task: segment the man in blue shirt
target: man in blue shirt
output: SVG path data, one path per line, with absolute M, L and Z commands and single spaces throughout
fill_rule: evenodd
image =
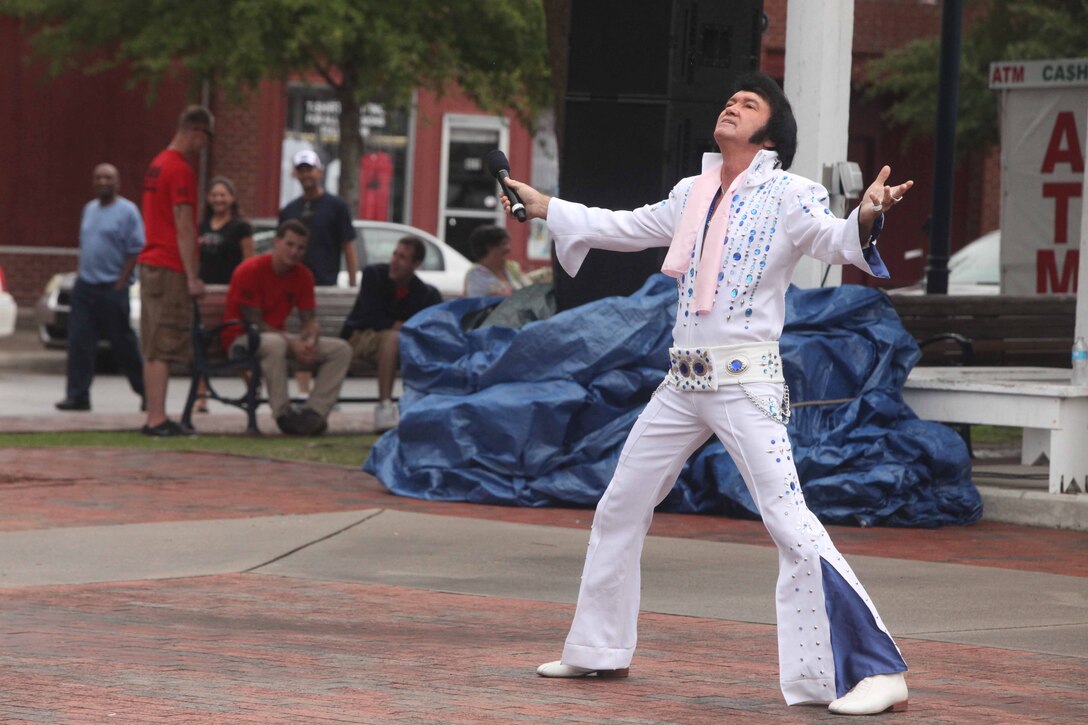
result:
M 143 364 L 136 336 L 130 324 L 129 287 L 138 255 L 144 245 L 144 231 L 140 212 L 134 203 L 118 195 L 120 183 L 118 170 L 113 166 L 104 162 L 93 170 L 93 187 L 96 198 L 84 206 L 80 228 L 80 255 L 78 276 L 71 293 L 68 333 L 67 386 L 65 399 L 55 405 L 60 411 L 90 411 L 90 388 L 93 381 L 98 340 L 103 337 L 107 340 L 133 391 L 144 398 Z

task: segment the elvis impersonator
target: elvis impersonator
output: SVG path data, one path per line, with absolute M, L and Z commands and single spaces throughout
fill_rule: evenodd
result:
M 779 552 L 779 570 L 776 598 L 781 688 L 787 704 L 825 704 L 836 714 L 870 714 L 906 707 L 905 663 L 864 588 L 804 500 L 786 429 L 790 411 L 778 343 L 784 323 L 784 296 L 796 264 L 804 254 L 828 263 L 849 263 L 876 277 L 889 277 L 874 244 L 883 224 L 883 215 L 913 184 L 885 185 L 891 168 L 884 166 L 856 209 L 843 221 L 827 209 L 828 195 L 823 186 L 787 172 L 796 150 L 796 123 L 789 103 L 776 81 L 758 72 L 742 78 L 717 119 L 714 136 L 723 158 L 699 176 L 682 179 L 664 201 L 632 211 L 608 211 L 549 197 L 515 180 L 507 183 L 524 204 L 529 218 L 545 218 L 563 269 L 575 276 L 590 248 L 623 251 L 669 246 L 662 271 L 677 279 L 679 297 L 668 374 L 630 431 L 613 477 L 596 508 L 575 615 L 560 660 L 541 665 L 536 672 L 543 677 L 626 677 L 635 650 L 640 594 L 640 557 L 655 506 L 668 494 L 687 458 L 713 433 L 721 440 L 738 468 Z

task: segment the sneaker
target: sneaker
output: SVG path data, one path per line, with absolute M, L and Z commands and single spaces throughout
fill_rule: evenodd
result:
M 374 418 L 374 422 L 375 430 L 380 432 L 392 429 L 397 427 L 399 423 L 399 411 L 397 405 L 391 401 L 381 401 L 375 409 Z
M 296 426 L 298 435 L 318 436 L 327 431 L 327 423 L 326 419 L 314 410 L 310 408 L 304 408 L 298 413 Z
M 142 434 L 151 437 L 177 437 L 190 435 L 194 432 L 191 428 L 187 430 L 177 423 L 168 419 L 153 427 L 145 424 L 141 430 Z
M 276 421 L 278 427 L 284 434 L 291 435 L 301 435 L 300 426 L 301 409 L 291 403 L 281 415 L 277 416 Z
M 79 399 L 65 398 L 65 399 L 55 404 L 56 409 L 63 411 L 90 411 L 91 407 L 89 399 Z

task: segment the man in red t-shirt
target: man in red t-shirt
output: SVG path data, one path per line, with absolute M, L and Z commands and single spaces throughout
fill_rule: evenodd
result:
M 223 319 L 245 320 L 260 330 L 260 344 L 257 351 L 273 414 L 280 429 L 285 433 L 299 435 L 318 435 L 326 430 L 328 414 L 335 404 L 351 361 L 351 347 L 343 340 L 336 338 L 321 338 L 315 314 L 314 276 L 302 262 L 307 247 L 308 230 L 299 220 L 289 220 L 279 224 L 271 253 L 252 257 L 242 262 L 232 274 Z M 299 367 L 317 371 L 306 405 L 300 408 L 292 405 L 288 396 L 288 359 L 293 359 Z M 222 331 L 223 347 L 230 352 L 232 346 L 244 347 L 248 342 L 236 326 Z M 297 308 L 301 324 L 300 335 L 285 333 L 285 323 L 292 310 Z
M 200 280 L 196 241 L 197 178 L 189 159 L 205 148 L 213 136 L 214 118 L 209 110 L 201 106 L 189 106 L 180 116 L 176 132 L 169 146 L 154 158 L 145 174 L 142 203 L 146 243 L 139 257 L 141 310 L 141 350 L 143 354 L 147 418 L 142 430 L 145 435 L 160 437 L 184 435 L 187 431 L 166 416 L 165 405 L 170 363 L 189 363 L 192 313 L 191 300 L 202 296 L 205 288 Z

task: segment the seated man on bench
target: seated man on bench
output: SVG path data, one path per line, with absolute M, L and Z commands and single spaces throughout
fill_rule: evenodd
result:
M 409 235 L 399 239 L 388 264 L 378 263 L 365 267 L 355 303 L 341 329 L 340 337 L 348 341 L 355 357 L 367 359 L 376 364 L 380 401 L 375 411 L 375 429 L 381 431 L 397 428 L 400 414 L 391 398 L 396 372 L 399 367 L 399 333 L 403 323 L 420 311 L 442 301 L 440 291 L 423 281 L 415 274 L 425 260 L 426 248 L 424 242 L 417 237 Z
M 280 431 L 292 435 L 319 435 L 327 429 L 327 417 L 336 402 L 351 361 L 352 351 L 345 341 L 335 338 L 321 338 L 315 312 L 314 277 L 308 268 L 301 263 L 307 247 L 308 230 L 299 220 L 289 220 L 279 224 L 271 253 L 249 258 L 240 264 L 232 275 L 226 301 L 225 319 L 243 319 L 260 330 L 260 343 L 257 353 L 267 387 L 270 406 Z M 315 383 L 305 407 L 293 406 L 288 395 L 288 359 L 293 360 L 302 369 L 317 369 Z M 222 332 L 223 348 L 231 353 L 231 345 L 245 346 L 246 340 L 237 327 L 233 325 Z M 297 307 L 302 327 L 299 335 L 287 334 L 284 326 L 289 315 Z

